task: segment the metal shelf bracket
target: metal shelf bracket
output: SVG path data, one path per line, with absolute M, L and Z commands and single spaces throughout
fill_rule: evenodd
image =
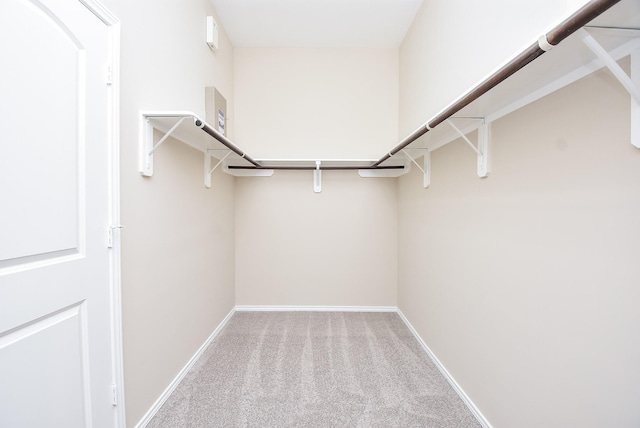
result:
M 430 152 L 428 148 L 407 148 L 402 150 L 405 155 L 423 174 L 423 187 L 428 188 L 430 184 L 431 161 Z M 423 166 L 420 166 L 417 162 L 406 150 L 424 150 L 423 162 Z
M 489 171 L 489 165 L 488 161 L 489 155 L 489 128 L 490 124 L 486 122 L 483 118 L 480 118 L 481 122 L 480 126 L 478 128 L 478 138 L 477 147 L 473 144 L 465 134 L 453 123 L 451 119 L 447 119 L 446 122 L 452 127 L 477 155 L 477 173 L 480 178 L 488 177 Z
M 209 153 L 212 151 L 218 151 L 215 149 L 208 149 L 204 156 L 204 183 L 206 188 L 211 188 L 211 178 L 213 173 L 224 161 L 229 155 L 234 152 L 225 149 L 226 153 L 213 167 L 211 166 L 213 162 L 213 156 Z
M 167 140 L 171 135 L 182 123 L 187 117 L 180 117 L 177 121 L 165 134 L 158 142 L 154 144 L 153 139 L 153 127 L 148 115 L 143 114 L 141 120 L 141 147 L 139 172 L 144 176 L 153 176 L 153 152 Z
M 637 50 L 631 54 L 631 75 L 630 77 L 606 50 L 591 34 L 588 30 L 583 28 L 578 30 L 583 43 L 599 58 L 629 93 L 631 97 L 631 144 L 640 149 L 640 126 L 638 122 L 640 119 L 640 52 Z M 624 28 L 619 30 L 626 31 Z

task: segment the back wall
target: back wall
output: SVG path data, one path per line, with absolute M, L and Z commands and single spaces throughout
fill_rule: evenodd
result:
M 234 58 L 235 123 L 237 143 L 255 158 L 379 158 L 391 147 L 397 143 L 398 109 L 398 49 L 359 49 L 236 48 Z
M 277 171 L 272 178 L 236 178 L 236 305 L 382 306 L 396 306 L 397 283 L 397 202 L 396 179 L 360 178 L 355 171 L 323 171 L 322 193 L 313 193 L 313 172 Z

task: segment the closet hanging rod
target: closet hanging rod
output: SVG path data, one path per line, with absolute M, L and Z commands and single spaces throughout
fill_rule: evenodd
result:
M 310 170 L 308 171 L 321 170 L 383 170 L 404 169 L 405 165 L 381 166 L 347 166 L 349 165 L 341 166 L 322 166 L 318 167 L 314 166 L 238 166 L 230 165 L 227 169 L 250 170 Z
M 374 163 L 372 167 L 377 167 L 384 162 L 402 150 L 432 129 L 448 119 L 522 68 L 558 44 L 579 29 L 620 1 L 621 0 L 592 0 L 549 32 L 541 36 L 538 42 L 531 45 L 509 62 L 472 89 L 444 110 L 418 128 L 405 138 L 387 154 Z
M 199 119 L 194 117 L 194 122 L 195 126 L 201 129 L 218 141 L 223 145 L 241 157 L 249 162 L 256 167 L 262 166 L 256 161 L 248 155 L 246 154 L 232 142 L 222 134 L 218 131 L 205 122 L 204 122 Z

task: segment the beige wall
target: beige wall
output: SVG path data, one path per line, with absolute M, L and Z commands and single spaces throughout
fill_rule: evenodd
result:
M 240 305 L 323 305 L 394 306 L 396 302 L 396 230 L 397 226 L 395 181 L 391 179 L 362 179 L 354 172 L 323 172 L 322 194 L 313 193 L 313 176 L 311 172 L 280 172 L 269 178 L 245 178 L 236 180 L 236 302 Z M 255 158 L 378 158 L 397 141 L 398 79 L 398 51 L 394 49 L 301 49 L 237 48 L 234 54 L 237 142 Z
M 311 172 L 279 172 L 269 178 L 244 178 L 236 180 L 236 303 L 240 305 L 396 306 L 397 258 L 397 206 L 396 179 L 361 179 L 355 171 L 323 171 L 322 193 L 313 193 L 313 176 Z
M 538 40 L 539 36 L 552 28 L 584 4 L 587 0 L 490 0 L 480 1 L 458 0 L 435 1 L 425 0 L 406 36 L 400 48 L 400 136 L 404 137 L 431 118 L 514 56 Z
M 175 2 L 104 0 L 105 4 L 122 22 L 121 155 L 121 182 L 122 223 L 126 226 L 122 234 L 122 272 L 124 359 L 127 425 L 133 427 L 149 409 L 234 305 L 234 270 L 233 263 L 234 241 L 234 179 L 218 172 L 214 173 L 212 189 L 203 186 L 203 154 L 171 139 L 154 153 L 154 177 L 144 178 L 138 172 L 138 110 L 191 110 L 204 117 L 204 86 L 217 86 L 233 107 L 232 48 L 224 32 L 220 32 L 220 50 L 213 54 L 205 44 L 205 17 L 214 13 L 207 0 L 194 0 Z
M 640 262 L 640 222 L 640 152 L 629 144 L 629 96 L 606 71 L 601 71 L 495 122 L 492 126 L 490 177 L 480 180 L 475 173 L 475 154 L 459 140 L 433 152 L 431 188 L 421 189 L 421 178 L 415 171 L 399 180 L 399 306 L 429 346 L 494 427 L 628 427 L 640 425 L 637 401 L 640 391 L 640 335 Z
M 355 49 L 236 48 L 234 61 L 236 108 L 237 142 L 255 158 L 321 158 L 379 158 L 397 142 L 398 88 L 398 49 Z
M 511 26 L 502 45 L 486 37 L 506 16 L 489 14 L 494 5 L 477 6 L 464 1 L 465 16 L 460 17 L 461 2 L 426 2 L 399 53 L 393 49 L 239 49 L 235 53 L 222 30 L 219 51 L 213 54 L 204 43 L 204 17 L 214 13 L 207 0 L 174 2 L 102 0 L 122 20 L 122 142 L 123 302 L 127 425 L 134 426 L 234 305 L 399 305 L 430 346 L 495 426 L 627 425 L 633 422 L 629 397 L 636 397 L 638 344 L 627 332 L 638 325 L 635 288 L 638 228 L 632 221 L 638 215 L 638 154 L 628 143 L 628 99 L 609 78 L 593 77 L 494 124 L 492 174 L 487 180 L 476 179 L 473 154 L 458 142 L 434 152 L 432 186 L 425 192 L 415 171 L 403 179 L 361 179 L 353 172 L 325 172 L 322 193 L 313 194 L 311 173 L 279 172 L 272 178 L 232 178 L 216 171 L 211 190 L 202 187 L 202 154 L 171 139 L 155 153 L 155 176 L 145 179 L 138 174 L 138 110 L 192 110 L 204 116 L 204 86 L 216 86 L 227 99 L 229 135 L 255 158 L 378 158 L 406 134 L 507 58 L 581 1 L 547 2 L 550 8 L 529 9 L 518 2 L 504 2 L 516 21 L 525 16 L 534 32 Z M 424 26 L 433 16 L 452 25 Z M 616 409 L 605 423 L 597 409 Z M 549 111 L 568 112 L 559 119 L 551 117 Z

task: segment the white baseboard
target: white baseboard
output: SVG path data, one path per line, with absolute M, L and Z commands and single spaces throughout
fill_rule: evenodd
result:
M 397 309 L 397 313 L 434 363 L 439 370 L 455 391 L 460 397 L 479 422 L 484 428 L 491 428 L 493 427 L 471 400 L 460 386 L 451 375 L 444 366 L 430 349 L 401 311 L 400 309 Z
M 396 312 L 398 307 L 392 306 L 304 306 L 286 305 L 282 306 L 270 305 L 236 305 L 235 310 L 239 312 L 246 311 L 278 311 L 282 312 L 291 311 L 306 311 L 329 312 Z
M 235 307 L 229 313 L 216 328 L 188 362 L 164 391 L 143 417 L 135 426 L 135 428 L 144 428 L 151 420 L 173 392 L 186 375 L 192 368 L 207 348 L 227 323 L 235 312 Z

